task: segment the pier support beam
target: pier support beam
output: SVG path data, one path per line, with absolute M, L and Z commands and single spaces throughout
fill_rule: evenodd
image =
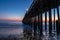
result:
M 39 40 L 41 40 L 41 36 L 43 35 L 43 31 L 42 22 L 42 14 L 39 14 L 38 17 L 38 29 L 39 33 L 38 31 L 39 35 Z
M 59 21 L 59 7 L 57 5 L 57 12 L 58 20 L 56 22 L 56 28 L 57 34 L 60 34 L 60 30 Z
M 38 15 L 38 28 L 39 38 L 40 40 L 40 15 Z
M 32 24 L 31 22 L 32 26 L 31 24 L 32 30 L 32 38 L 30 39 L 34 40 L 34 20 L 35 22 L 34 18 L 31 18 Z
M 45 31 L 47 31 L 47 12 L 45 12 Z
M 52 32 L 52 18 L 51 9 L 49 9 L 49 34 L 53 33 Z
M 37 28 L 36 21 L 36 17 L 34 17 L 34 40 L 36 39 L 36 38 L 37 30 L 36 32 Z
M 30 40 L 33 40 L 33 34 L 32 36 L 33 32 L 33 25 L 32 18 L 30 18 L 30 24 L 31 30 L 30 28 L 31 31 Z
M 56 23 L 55 18 L 55 7 L 54 9 L 54 32 L 56 30 L 55 27 L 55 21 Z
M 41 13 L 39 19 L 40 17 L 40 35 L 43 35 L 43 28 L 42 23 L 43 23 L 42 19 L 42 15 Z
M 43 33 L 42 21 L 42 14 L 38 15 L 38 24 L 39 34 L 42 35 Z

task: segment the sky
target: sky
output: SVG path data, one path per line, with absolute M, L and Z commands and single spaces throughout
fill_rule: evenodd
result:
M 4 20 L 4 21 L 8 20 L 12 20 L 21 21 L 23 18 L 25 14 L 27 9 L 28 9 L 33 1 L 34 0 L 0 0 L 0 20 Z
M 31 5 L 33 1 L 34 0 L 0 0 L 0 21 L 22 21 L 23 18 L 27 10 L 27 8 L 28 10 Z M 59 9 L 60 9 L 60 8 L 59 7 Z M 57 13 L 57 12 L 56 11 L 56 13 Z M 53 14 L 53 13 L 52 12 L 52 14 Z M 43 16 L 43 18 L 44 18 L 44 17 Z M 57 18 L 57 17 L 56 16 L 56 18 Z
M 57 9 L 55 7 L 55 21 L 58 20 Z M 51 9 L 52 18 L 51 18 L 53 22 L 54 20 L 54 9 Z M 47 20 L 49 23 L 49 14 L 47 10 Z M 43 21 L 45 21 L 45 13 L 43 13 Z M 60 11 L 60 8 L 59 6 L 59 10 Z M 60 14 L 60 12 L 59 11 L 59 14 Z

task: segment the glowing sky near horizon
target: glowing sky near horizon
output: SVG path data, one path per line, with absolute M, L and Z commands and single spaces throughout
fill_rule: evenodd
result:
M 5 19 L 8 20 L 6 19 L 13 20 L 22 20 L 24 16 L 26 11 L 30 6 L 33 0 L 0 0 L 0 21 L 1 19 Z
M 58 20 L 57 9 L 55 7 L 55 21 Z M 51 9 L 52 18 L 51 18 L 53 22 L 54 20 L 54 9 Z M 47 21 L 49 21 L 49 13 L 47 11 Z M 43 21 L 45 21 L 45 13 L 43 13 Z M 60 7 L 58 8 L 60 9 Z M 59 12 L 59 14 L 60 14 L 60 13 Z M 60 11 L 60 10 L 59 10 L 59 11 Z
M 33 0 L 0 0 L 0 20 L 22 20 L 25 14 L 25 12 L 28 10 L 29 7 L 30 7 L 31 3 L 33 2 Z M 57 19 L 57 16 L 56 16 L 56 19 Z M 52 21 L 54 18 L 52 18 Z M 53 14 L 53 12 L 52 13 Z M 56 14 L 56 15 L 58 15 Z M 45 18 L 43 17 L 43 18 Z M 60 8 L 59 9 L 60 9 Z M 44 19 L 43 19 L 44 20 Z M 49 20 L 49 19 L 48 20 Z

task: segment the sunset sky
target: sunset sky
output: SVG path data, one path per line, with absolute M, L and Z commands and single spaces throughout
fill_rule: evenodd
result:
M 23 18 L 27 9 L 29 8 L 33 0 L 0 0 L 0 20 L 6 20 L 4 21 L 9 20 L 14 20 L 21 21 Z
M 33 1 L 33 0 L 0 0 L 0 21 L 22 21 L 23 18 L 27 10 L 29 9 L 30 6 Z M 53 10 L 52 10 L 52 16 L 54 12 L 53 12 Z M 56 19 L 57 19 L 57 16 L 56 16 Z M 44 17 L 43 17 L 43 20 L 44 20 Z M 52 17 L 52 20 L 53 20 L 53 17 Z M 56 11 L 55 13 L 57 13 Z M 48 19 L 48 20 L 50 20 Z M 60 9 L 60 8 L 59 8 Z M 56 9 L 55 9 L 56 10 Z M 57 15 L 57 14 L 56 14 Z

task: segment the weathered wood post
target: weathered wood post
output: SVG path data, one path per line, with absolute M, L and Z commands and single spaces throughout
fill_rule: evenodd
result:
M 56 22 L 56 28 L 57 34 L 60 34 L 60 27 L 59 22 L 60 24 L 59 19 L 59 7 L 57 5 L 57 10 L 58 20 Z
M 36 28 L 37 30 L 36 21 L 36 17 L 34 17 L 34 40 L 36 39 L 36 35 L 37 33 Z
M 39 35 L 39 40 L 41 40 L 41 36 L 43 35 L 43 31 L 42 27 L 43 29 L 42 24 L 42 14 L 39 14 L 38 17 L 38 27 L 39 33 L 38 31 Z
M 43 23 L 42 18 L 42 14 L 40 14 L 40 35 L 43 35 L 43 30 L 42 21 Z
M 52 18 L 51 9 L 49 9 L 49 34 L 53 33 L 52 32 Z
M 55 27 L 55 21 L 56 23 L 55 18 L 55 7 L 54 9 L 54 32 L 56 30 Z
M 45 12 L 45 31 L 47 31 L 47 12 Z

